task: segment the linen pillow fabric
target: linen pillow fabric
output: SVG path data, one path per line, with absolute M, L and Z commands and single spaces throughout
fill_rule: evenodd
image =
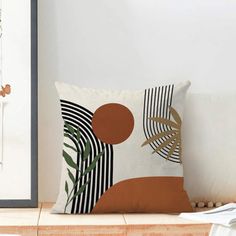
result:
M 62 117 L 64 121 L 64 135 L 63 160 L 60 190 L 57 201 L 53 208 L 52 213 L 110 213 L 114 212 L 125 213 L 133 212 L 160 213 L 172 213 L 192 210 L 188 197 L 183 188 L 183 168 L 182 163 L 181 128 L 185 96 L 190 85 L 189 81 L 175 85 L 169 85 L 146 89 L 142 91 L 120 91 L 88 89 L 57 82 L 56 87 L 60 97 Z

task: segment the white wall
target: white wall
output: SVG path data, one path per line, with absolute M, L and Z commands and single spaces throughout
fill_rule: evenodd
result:
M 143 88 L 169 82 L 176 82 L 188 79 L 192 81 L 191 93 L 216 93 L 236 91 L 236 79 L 236 1 L 232 0 L 177 0 L 83 0 L 39 0 L 39 182 L 39 194 L 40 200 L 49 201 L 55 201 L 59 183 L 61 155 L 61 124 L 58 98 L 53 84 L 55 80 L 70 82 L 81 86 L 115 88 Z M 191 188 L 191 183 L 187 182 L 187 186 L 193 197 L 195 193 Z M 192 174 L 187 171 L 188 175 Z
M 31 118 L 30 91 L 30 32 L 30 1 L 24 0 L 9 0 L 0 2 L 1 10 L 1 31 L 2 31 L 0 55 L 1 55 L 0 62 L 0 79 L 1 85 L 11 84 L 12 93 L 4 98 L 0 97 L 0 104 L 1 114 L 0 121 L 3 126 L 1 141 L 0 154 L 0 160 L 2 163 L 0 166 L 0 200 L 9 199 L 29 199 L 30 195 L 31 181 L 30 182 L 31 158 L 30 146 L 31 140 L 30 120 Z M 16 28 L 16 25 L 21 22 L 20 26 Z M 15 187 L 20 185 L 20 189 Z M 17 116 L 17 122 L 14 121 Z

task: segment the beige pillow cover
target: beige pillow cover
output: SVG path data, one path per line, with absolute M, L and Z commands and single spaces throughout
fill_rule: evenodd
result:
M 121 90 L 123 91 L 88 89 L 57 82 L 56 85 L 60 99 L 62 115 L 64 122 L 64 136 L 63 159 L 60 190 L 57 201 L 53 208 L 52 213 L 111 213 L 115 212 L 126 213 L 132 212 L 161 213 L 192 211 L 188 197 L 183 188 L 183 168 L 181 160 L 182 155 L 181 136 L 181 126 L 182 122 L 185 96 L 190 85 L 189 81 L 175 85 L 168 85 L 137 91 Z

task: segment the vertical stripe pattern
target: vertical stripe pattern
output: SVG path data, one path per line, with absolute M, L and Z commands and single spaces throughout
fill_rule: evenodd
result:
M 105 151 L 103 155 L 98 161 L 95 168 L 90 172 L 86 175 L 82 177 L 74 191 L 75 194 L 79 188 L 88 181 L 89 182 L 84 191 L 77 197 L 72 201 L 71 210 L 71 214 L 82 213 L 89 213 L 93 208 L 98 200 L 105 191 L 113 185 L 113 149 L 112 145 L 104 143 L 97 139 L 92 129 L 92 121 L 93 113 L 83 107 L 79 105 L 65 100 L 61 100 L 61 108 L 63 120 L 69 124 L 76 129 L 79 128 L 81 135 L 78 145 L 79 150 L 81 154 L 76 156 L 75 159 L 80 170 L 84 171 L 92 162 L 95 156 L 99 154 L 101 151 Z M 91 148 L 89 158 L 85 161 L 81 162 L 81 157 L 84 151 L 85 145 L 88 140 L 89 140 Z M 76 179 L 77 181 L 80 175 L 79 171 L 76 171 Z M 64 125 L 64 132 L 69 132 Z
M 154 88 L 146 89 L 145 92 L 144 97 L 143 120 L 143 128 L 146 139 L 148 139 L 157 134 L 166 131 L 173 130 L 170 126 L 148 119 L 151 117 L 161 117 L 166 119 L 170 119 L 170 111 L 169 109 L 172 104 L 174 85 L 169 85 L 167 86 L 162 86 Z M 166 136 L 156 140 L 149 144 L 154 151 L 164 142 L 172 136 Z M 174 152 L 168 160 L 173 162 L 180 163 L 180 157 L 179 159 L 180 152 L 180 148 L 178 144 Z M 169 144 L 158 152 L 159 156 L 165 159 L 167 159 L 168 154 L 174 141 Z

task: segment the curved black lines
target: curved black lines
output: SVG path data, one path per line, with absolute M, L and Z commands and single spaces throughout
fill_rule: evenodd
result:
M 165 117 L 165 119 L 170 112 L 169 111 L 168 98 L 169 94 L 166 90 L 172 85 L 168 85 L 170 86 L 160 87 L 158 89 L 162 88 L 161 95 L 158 92 L 158 98 L 157 102 L 159 102 L 160 99 L 160 104 L 157 105 L 159 106 L 154 107 L 150 106 L 151 114 L 152 115 L 148 117 L 156 117 L 154 116 Z M 155 130 L 155 134 L 168 130 L 169 130 L 169 127 L 165 125 L 154 122 L 149 120 L 149 125 L 153 124 L 153 129 Z M 163 152 L 165 156 L 168 155 L 168 149 L 170 149 L 172 145 L 170 144 L 169 144 L 160 152 L 163 154 Z M 167 140 L 167 137 L 172 137 L 170 136 L 160 138 L 159 142 L 156 141 L 157 146 L 158 146 L 163 142 Z M 156 96 L 154 97 L 153 97 L 150 99 L 156 100 Z M 157 92 L 157 88 L 154 89 L 156 93 Z M 163 93 L 163 89 L 164 87 L 164 91 Z
M 91 128 L 90 121 L 92 117 L 92 113 L 89 111 L 85 109 L 79 109 L 75 107 L 73 103 L 69 102 L 66 102 L 70 104 L 69 105 L 67 104 L 66 108 L 62 107 L 62 115 L 63 115 L 65 119 L 67 114 L 68 115 L 68 119 L 73 120 L 70 118 L 74 118 L 73 119 L 76 124 L 76 129 L 79 125 L 81 132 L 81 138 L 86 137 L 83 140 L 83 147 L 79 150 L 83 150 L 88 138 L 90 142 L 96 149 L 96 139 L 94 139 L 94 135 Z M 72 212 L 88 212 L 89 204 L 84 204 L 84 200 L 86 195 L 87 195 L 89 199 L 89 193 L 94 181 L 91 178 L 92 173 L 89 173 L 89 175 L 84 177 L 79 183 L 79 187 L 81 187 L 86 181 L 90 180 L 90 183 L 85 190 L 77 199 L 77 204 L 75 204 L 76 199 L 72 204 Z M 88 159 L 84 166 L 81 162 L 80 166 L 81 170 L 85 170 L 92 160 Z M 96 152 L 92 148 L 91 151 L 91 156 L 95 156 Z M 80 210 L 83 206 L 84 210 Z M 79 119 L 79 122 L 75 121 Z M 83 126 L 86 124 L 86 127 Z M 76 115 L 72 115 L 72 113 L 74 114 Z M 78 179 L 78 174 L 77 177 Z M 91 207 L 91 202 L 90 205 Z
M 164 124 L 157 122 L 152 121 L 147 118 L 152 117 L 162 117 L 170 120 L 170 112 L 169 108 L 172 104 L 173 95 L 174 89 L 174 85 L 167 86 L 162 86 L 151 89 L 145 89 L 144 99 L 143 120 L 143 125 L 145 137 L 148 139 L 154 135 L 161 132 L 172 130 L 172 128 Z M 163 137 L 149 144 L 152 148 L 154 150 L 169 138 L 172 136 L 170 134 L 169 136 Z M 178 163 L 180 162 L 179 156 L 180 150 L 179 144 L 169 159 L 170 161 Z M 165 148 L 161 149 L 158 153 L 162 158 L 166 158 L 173 144 L 173 141 L 165 147 Z
M 91 122 L 92 124 L 92 119 L 93 113 L 81 106 L 77 104 L 73 103 L 69 101 L 61 100 L 61 110 L 63 119 L 76 129 L 79 127 L 81 136 L 79 143 L 78 143 L 80 152 L 83 154 L 84 149 L 87 141 L 89 140 L 91 147 L 89 158 L 84 162 L 81 161 L 81 156 L 77 156 L 77 164 L 79 165 L 80 169 L 84 171 L 92 162 L 94 157 L 102 151 L 104 151 L 103 155 L 97 163 L 96 167 L 87 175 L 82 178 L 79 182 L 78 187 L 75 191 L 89 180 L 88 186 L 87 184 L 85 191 L 72 201 L 71 213 L 89 213 L 95 205 L 98 200 L 101 196 L 107 189 L 113 185 L 113 147 L 109 144 L 105 144 L 96 138 L 95 134 L 93 132 Z M 75 178 L 78 180 L 79 176 L 79 172 L 77 170 Z M 64 131 L 68 132 L 65 126 Z
M 82 209 L 81 212 L 85 212 L 85 210 L 81 208 L 84 206 L 85 207 L 87 206 L 84 203 L 84 198 L 88 189 L 90 189 L 88 188 L 90 187 L 86 188 L 85 192 L 84 192 L 78 197 L 77 202 L 78 202 L 76 208 L 76 212 L 81 210 L 78 209 Z M 84 141 L 83 139 L 84 144 L 86 143 L 87 139 L 89 140 L 93 147 L 95 144 L 95 143 L 91 136 L 90 136 L 88 131 L 86 129 L 84 133 L 83 130 L 84 132 L 83 127 L 81 123 L 80 128 L 82 136 L 85 136 Z M 91 174 L 90 172 L 89 176 L 85 176 L 83 179 L 83 180 L 80 181 L 79 186 L 80 186 L 85 183 L 86 183 L 87 180 L 91 178 Z M 82 170 L 86 170 L 85 169 L 88 165 L 88 163 L 85 163 L 85 166 L 81 165 L 83 164 L 81 163 L 80 167 Z M 92 152 L 91 155 L 93 155 Z M 89 158 L 88 161 L 90 160 Z M 87 138 L 86 136 L 87 134 Z M 72 210 L 74 210 L 73 208 Z M 78 126 L 78 123 L 77 124 Z
M 164 131 L 168 130 L 172 130 L 172 128 L 164 124 L 162 124 L 158 123 L 158 124 L 160 128 L 160 130 Z M 176 152 L 177 148 L 176 148 L 173 154 L 172 153 L 172 158 L 175 159 L 179 160 L 179 153 L 177 150 Z M 167 114 L 168 112 L 168 116 L 165 116 L 163 113 L 162 116 L 163 117 L 167 119 L 167 117 L 170 117 L 170 112 L 169 107 L 173 104 L 166 104 L 170 106 L 166 106 L 166 109 L 165 107 Z M 166 146 L 168 147 L 166 147 L 168 151 L 169 151 L 173 143 L 169 145 Z M 168 99 L 165 99 L 164 105 L 166 101 L 167 102 Z M 167 87 L 163 87 L 166 91 Z M 174 89 L 174 85 L 172 85 L 172 86 Z M 169 96 L 170 94 L 168 94 L 168 98 Z M 173 95 L 173 94 L 171 95 L 172 97 Z M 172 90 L 173 92 L 173 88 Z M 171 137 L 170 135 L 169 137 Z M 169 86 L 170 87 L 169 85 L 168 88 Z
M 91 155 L 95 156 L 97 154 L 104 149 L 102 148 L 100 148 L 100 144 L 98 140 L 96 139 L 94 135 L 91 127 L 91 123 L 92 115 L 87 112 L 81 111 L 81 113 L 79 109 L 74 109 L 76 110 L 75 115 L 71 115 L 71 113 L 70 112 L 68 116 L 71 118 L 72 117 L 79 120 L 79 123 L 77 123 L 77 127 L 79 125 L 81 130 L 82 129 L 83 129 L 85 123 L 87 124 L 87 128 L 85 130 L 85 136 L 86 134 L 89 135 L 91 139 L 92 138 L 91 142 L 93 143 L 93 147 L 95 147 L 90 151 L 92 151 Z M 92 183 L 97 183 L 96 179 L 97 179 L 100 180 L 100 179 L 99 175 L 97 178 L 94 176 L 99 172 L 99 168 L 100 162 L 98 162 L 98 169 L 95 170 L 95 172 L 91 179 L 91 173 L 89 177 L 89 178 Z M 84 202 L 80 200 L 80 197 L 78 197 L 78 203 L 75 212 L 79 212 L 83 205 L 84 206 L 85 206 L 87 210 L 89 208 L 82 203 Z M 86 193 L 89 188 L 93 196 L 94 194 L 94 188 L 95 188 L 100 185 L 95 184 L 95 185 L 92 189 L 92 184 L 87 187 L 85 191 Z M 95 199 L 99 198 L 99 194 L 96 194 L 97 197 L 94 199 L 90 198 L 89 200 L 90 204 L 95 205 L 96 201 L 93 200 L 97 200 Z M 64 113 L 63 115 L 65 115 L 64 110 L 65 111 L 66 109 L 68 111 L 68 109 L 67 109 L 62 108 L 62 113 Z M 70 110 L 72 113 L 73 111 L 73 106 L 69 106 L 70 109 L 72 109 L 72 111 Z M 83 192 L 80 196 L 82 197 L 84 193 Z M 86 212 L 89 212 L 85 210 L 83 210 Z M 86 165 L 85 169 L 88 165 Z M 90 164 L 91 162 L 87 163 Z M 86 139 L 85 142 L 87 141 Z M 81 180 L 81 182 L 80 185 L 82 182 Z
M 155 116 L 160 116 L 162 115 L 160 107 L 161 107 L 162 101 L 160 98 L 160 93 L 158 93 L 157 105 L 155 108 L 150 102 L 150 100 L 153 100 L 152 95 L 151 97 L 150 91 L 153 89 L 147 89 L 146 91 L 145 89 L 145 94 L 144 98 L 145 102 L 144 109 L 144 127 L 145 135 L 147 139 L 154 135 L 163 131 L 159 126 L 155 126 L 154 133 L 151 126 L 151 124 L 157 123 L 155 122 L 151 121 L 147 118 Z M 150 143 L 150 145 L 153 149 L 154 150 L 163 142 L 167 139 L 164 137 L 159 140 L 156 140 L 156 142 Z M 167 154 L 168 156 L 168 151 L 165 149 L 163 149 L 158 152 L 161 157 L 166 158 Z M 157 89 L 156 87 L 155 90 Z M 155 111 L 156 108 L 156 112 Z M 146 122 L 146 126 L 145 124 Z
M 174 87 L 173 85 L 171 86 L 169 84 L 168 88 L 167 86 L 162 89 L 167 90 L 168 90 L 167 95 L 168 96 L 164 96 L 164 104 L 165 110 L 164 108 L 165 114 L 163 112 L 161 117 L 163 117 L 167 119 L 170 119 L 170 112 L 169 108 L 171 105 L 171 103 L 168 103 L 170 95 L 170 86 L 171 88 L 172 86 L 172 92 Z M 173 129 L 165 124 L 161 124 L 159 123 L 156 125 L 159 125 L 160 129 L 160 130 L 164 131 L 168 130 L 172 130 Z M 178 159 L 179 154 L 177 151 L 176 153 L 177 147 L 172 155 L 172 157 L 176 157 L 174 158 Z M 167 145 L 167 149 L 170 149 L 172 145 Z M 168 137 L 170 138 L 171 136 L 169 135 Z M 172 97 L 174 95 L 172 94 L 171 94 Z
M 168 112 L 169 114 L 169 108 L 167 100 L 168 100 L 169 93 L 165 91 L 171 86 L 169 85 L 170 86 L 160 87 L 158 89 L 161 89 L 161 93 L 162 94 L 158 93 L 158 106 L 154 108 L 150 107 L 150 110 L 153 110 L 152 117 L 158 116 L 161 117 L 165 117 L 166 119 Z M 159 133 L 164 131 L 168 129 L 169 131 L 169 127 L 165 125 L 157 123 L 158 122 L 149 121 L 150 123 L 154 125 L 156 133 Z M 170 150 L 171 146 L 172 145 L 167 145 L 167 147 L 162 150 L 162 153 L 165 153 L 165 155 L 168 155 L 168 147 Z M 159 140 L 163 142 L 158 142 L 158 145 L 167 140 L 167 137 L 171 137 L 169 136 L 165 137 L 163 137 Z M 155 87 L 155 91 L 157 91 L 157 87 L 156 89 Z M 156 99 L 155 96 L 154 99 Z M 160 103 L 159 101 L 160 99 Z
M 161 90 L 159 107 L 157 107 L 157 110 L 160 111 L 156 116 L 170 119 L 170 112 L 169 107 L 172 105 L 167 103 L 169 97 L 174 95 L 165 91 L 169 88 L 172 87 L 172 92 L 174 88 L 174 85 L 168 85 L 170 86 L 165 86 L 159 87 Z M 164 124 L 155 122 L 156 126 L 157 126 L 158 132 L 163 132 L 168 130 L 172 130 L 172 128 Z M 177 147 L 172 155 L 172 158 L 178 160 L 179 154 L 177 151 L 176 153 Z M 170 143 L 162 150 L 166 152 L 167 153 L 168 153 L 173 143 Z M 166 141 L 167 139 L 167 137 L 171 137 L 170 135 L 166 137 L 164 137 L 160 140 Z
M 88 139 L 93 146 L 94 144 L 94 142 L 90 134 L 86 130 L 82 124 L 80 127 L 81 138 L 81 142 L 79 142 L 80 148 L 79 150 L 82 152 L 82 156 L 83 155 L 83 151 L 86 143 Z M 77 128 L 79 123 L 68 117 L 64 114 L 63 114 L 65 121 L 66 121 L 75 128 Z M 84 171 L 87 166 L 87 164 L 86 162 L 84 167 L 82 160 L 81 162 L 79 157 L 77 157 L 77 163 L 79 166 L 81 168 L 79 169 Z M 84 206 L 86 205 L 82 205 L 83 200 L 84 196 L 83 197 L 84 193 L 82 193 L 82 194 L 78 196 L 77 200 L 79 204 L 76 206 L 81 205 L 80 207 Z M 78 186 L 79 188 L 88 180 L 86 175 L 79 183 Z M 75 201 L 72 202 L 72 212 L 74 212 L 76 203 L 76 198 Z M 79 175 L 78 171 L 76 174 L 76 179 L 78 179 Z M 76 187 L 74 192 L 78 191 L 77 190 L 77 187 Z M 90 158 L 87 159 L 90 160 Z M 87 189 L 86 187 L 86 189 L 85 192 Z M 89 174 L 90 176 L 90 173 Z
M 83 192 L 80 196 L 82 199 L 82 200 L 78 199 L 79 204 L 77 204 L 77 208 L 76 211 L 80 211 L 78 210 L 82 208 L 82 206 L 86 206 L 83 204 L 84 199 L 83 201 L 83 195 L 84 194 Z M 83 130 L 83 128 L 82 121 L 78 122 L 82 124 L 81 125 L 80 129 Z M 82 169 L 84 170 L 87 166 L 87 164 L 85 167 L 81 166 Z M 93 142 L 93 146 L 95 145 L 94 141 L 92 141 Z M 63 115 L 66 119 L 65 114 L 63 114 Z M 77 118 L 74 116 L 72 116 L 73 118 Z M 91 137 L 90 136 L 90 141 L 91 141 Z M 86 181 L 83 181 L 84 184 Z M 76 123 L 77 125 L 79 124 L 77 123 Z M 89 134 L 89 132 L 86 133 Z M 87 187 L 86 191 L 88 189 Z M 86 139 L 85 141 L 87 141 Z M 82 211 L 84 211 L 83 209 Z M 70 116 L 71 117 L 71 114 Z
M 145 90 L 144 100 L 143 121 L 143 126 L 144 132 L 146 139 L 149 139 L 151 136 L 149 129 L 149 126 L 150 122 L 148 121 L 149 109 L 149 90 Z M 156 148 L 155 143 L 150 143 L 150 145 L 153 149 L 154 151 Z
M 148 108 L 151 107 L 152 107 L 152 99 L 149 99 L 153 96 L 149 95 L 150 92 L 153 92 L 149 90 L 148 92 L 148 96 L 147 103 L 151 105 L 147 107 L 148 109 L 147 111 L 148 117 L 151 117 L 151 109 Z M 151 126 L 152 123 L 148 121 L 150 120 L 146 119 L 146 124 L 148 136 L 150 137 L 154 135 L 153 131 L 150 126 Z M 150 143 L 150 145 L 153 146 L 151 147 L 155 149 L 155 143 Z
M 156 114 L 153 116 L 164 117 L 162 118 L 167 118 L 167 115 L 165 114 L 170 114 L 169 109 L 168 103 L 167 102 L 169 95 L 169 93 L 165 91 L 172 85 L 168 85 L 170 86 L 163 86 L 158 88 L 159 90 L 159 94 L 158 99 L 159 103 L 158 105 Z M 157 133 L 162 132 L 173 129 L 163 124 L 154 122 L 156 126 L 157 130 Z M 172 145 L 172 143 L 169 143 L 163 150 L 164 153 L 165 151 L 165 155 L 168 155 L 168 153 Z M 159 143 L 162 143 L 168 139 L 168 137 L 170 137 L 172 136 L 167 136 L 167 137 L 163 137 L 159 140 L 162 141 Z M 175 152 L 172 156 L 172 158 L 177 159 L 175 156 Z

